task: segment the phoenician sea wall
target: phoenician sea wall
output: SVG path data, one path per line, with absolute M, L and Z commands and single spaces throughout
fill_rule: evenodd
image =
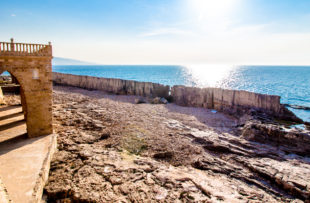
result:
M 168 98 L 169 94 L 170 87 L 164 85 L 148 82 L 140 82 L 129 80 L 106 78 L 87 76 L 76 75 L 53 72 L 53 82 L 56 84 L 66 85 L 83 88 L 87 89 L 100 90 L 115 94 L 119 94 L 136 95 L 150 97 L 161 97 Z
M 213 88 L 209 87 L 205 88 L 189 87 L 178 85 L 172 87 L 160 84 L 148 82 L 140 82 L 129 80 L 116 79 L 86 76 L 67 74 L 53 72 L 53 83 L 61 85 L 66 85 L 88 89 L 100 90 L 115 94 L 122 94 L 143 96 L 150 97 L 163 97 L 172 99 L 177 105 L 193 107 L 201 107 L 220 111 L 233 114 L 240 113 L 251 110 L 257 110 L 262 111 L 276 118 L 300 122 L 302 121 L 288 110 L 284 105 L 280 103 L 280 96 L 261 94 L 240 90 L 232 90 L 217 88 Z

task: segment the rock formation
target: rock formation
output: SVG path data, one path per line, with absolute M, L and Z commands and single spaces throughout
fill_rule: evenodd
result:
M 53 112 L 55 132 L 59 134 L 58 141 L 59 150 L 52 161 L 49 181 L 45 188 L 45 194 L 48 201 L 73 202 L 215 202 L 219 201 L 230 202 L 310 202 L 310 155 L 307 150 L 309 146 L 309 131 L 290 130 L 280 123 L 270 122 L 266 119 L 261 120 L 256 116 L 247 115 L 237 118 L 219 112 L 215 113 L 203 108 L 181 107 L 174 104 L 159 105 L 147 104 L 135 104 L 134 99 L 138 97 L 108 95 L 98 91 L 89 91 L 75 88 L 55 86 Z

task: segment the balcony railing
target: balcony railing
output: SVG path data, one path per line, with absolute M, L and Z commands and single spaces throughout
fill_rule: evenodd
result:
M 52 54 L 52 48 L 51 43 L 47 44 L 49 45 L 39 44 L 17 43 L 14 43 L 13 39 L 11 39 L 11 42 L 0 42 L 0 56 L 50 56 L 51 58 Z

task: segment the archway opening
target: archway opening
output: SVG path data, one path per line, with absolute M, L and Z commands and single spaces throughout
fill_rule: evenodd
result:
M 0 142 L 10 141 L 10 140 L 22 137 L 25 137 L 27 133 L 26 120 L 27 109 L 26 108 L 26 102 L 23 89 L 14 75 L 10 73 L 5 71 L 0 76 L 0 135 Z

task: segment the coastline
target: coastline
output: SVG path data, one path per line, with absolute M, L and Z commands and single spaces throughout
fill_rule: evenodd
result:
M 250 111 L 260 112 L 276 119 L 284 120 L 299 123 L 303 123 L 303 121 L 286 108 L 286 105 L 280 104 L 280 96 L 255 93 L 242 90 L 231 90 L 219 88 L 205 88 L 189 87 L 178 85 L 172 86 L 148 82 L 140 82 L 136 81 L 111 78 L 107 78 L 87 76 L 68 74 L 53 72 L 53 84 L 65 85 L 82 88 L 93 90 L 99 90 L 108 92 L 114 94 L 131 95 L 135 95 L 149 97 L 163 97 L 181 106 L 200 107 L 211 109 L 231 114 L 246 114 Z
M 53 110 L 54 128 L 58 136 L 58 150 L 52 162 L 49 181 L 45 188 L 45 194 L 50 201 L 63 200 L 104 202 L 111 201 L 199 201 L 245 201 L 250 200 L 274 202 L 283 201 L 290 201 L 301 202 L 309 199 L 310 165 L 307 149 L 310 144 L 307 140 L 310 136 L 302 140 L 300 136 L 306 132 L 295 129 L 285 129 L 283 125 L 266 123 L 250 115 L 237 117 L 203 108 L 179 106 L 175 104 L 135 104 L 135 100 L 142 96 L 128 95 L 117 95 L 95 90 L 89 90 L 66 86 L 54 86 L 53 101 Z
M 211 66 L 204 67 L 207 69 L 199 69 L 189 66 L 160 66 L 156 67 L 148 66 L 120 66 L 98 65 L 96 66 L 54 66 L 53 71 L 57 72 L 98 77 L 113 78 L 118 78 L 126 80 L 146 81 L 156 83 L 173 86 L 176 85 L 183 85 L 191 87 L 215 87 L 233 90 L 243 90 L 262 94 L 275 95 L 281 96 L 281 104 L 286 104 L 310 107 L 310 92 L 307 90 L 310 85 L 308 78 L 310 77 L 309 67 L 305 66 L 237 66 L 229 70 L 223 71 Z M 302 109 L 286 107 L 300 118 L 310 123 L 310 111 Z

